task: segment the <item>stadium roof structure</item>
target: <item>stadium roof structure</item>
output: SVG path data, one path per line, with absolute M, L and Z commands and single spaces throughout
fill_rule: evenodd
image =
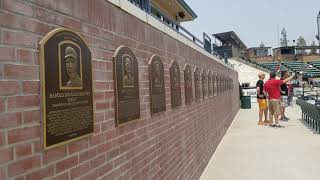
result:
M 226 32 L 215 34 L 213 34 L 214 37 L 219 40 L 222 44 L 222 46 L 229 45 L 236 45 L 241 48 L 245 49 L 247 48 L 246 46 L 241 40 L 235 33 L 234 31 L 228 31 L 230 32 Z

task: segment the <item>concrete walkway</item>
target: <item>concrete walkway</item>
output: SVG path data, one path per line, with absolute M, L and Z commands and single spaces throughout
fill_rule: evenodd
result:
M 267 126 L 257 126 L 258 114 L 257 104 L 253 102 L 251 110 L 240 110 L 235 119 L 201 177 L 200 180 L 320 180 L 320 135 L 316 133 L 300 120 L 301 116 L 300 107 L 296 105 L 288 108 L 286 114 L 291 120 L 284 122 L 280 121 L 280 124 L 286 126 L 283 128 L 275 128 Z

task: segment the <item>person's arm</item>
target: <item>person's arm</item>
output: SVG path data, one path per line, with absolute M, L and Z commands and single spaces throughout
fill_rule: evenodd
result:
M 292 73 L 292 75 L 284 80 L 283 79 L 283 83 L 286 83 L 294 78 L 295 74 L 296 73 Z
M 263 94 L 260 94 L 260 90 L 261 91 L 259 86 L 257 86 L 257 89 L 256 87 L 258 97 L 263 98 L 264 98 L 264 94 L 262 91 Z

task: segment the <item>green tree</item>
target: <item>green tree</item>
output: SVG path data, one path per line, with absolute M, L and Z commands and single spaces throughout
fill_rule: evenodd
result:
M 287 32 L 285 28 L 282 28 L 281 32 L 281 36 L 282 36 L 280 39 L 280 46 L 283 47 L 288 46 Z
M 311 49 L 310 54 L 316 54 L 317 49 Z M 314 40 L 313 40 L 311 44 L 311 46 L 316 46 L 316 44 Z
M 306 46 L 306 41 L 305 40 L 302 36 L 299 36 L 298 40 L 297 38 L 297 46 L 299 47 Z

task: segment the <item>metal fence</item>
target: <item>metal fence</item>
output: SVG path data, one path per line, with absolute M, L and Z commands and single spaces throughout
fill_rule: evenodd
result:
M 226 58 L 222 56 L 215 51 L 213 50 L 211 42 L 212 42 L 210 37 L 205 33 L 203 33 L 203 42 L 194 35 L 183 27 L 181 25 L 174 23 L 175 21 L 170 18 L 163 13 L 162 14 L 161 10 L 157 9 L 157 16 L 156 16 L 151 13 L 151 9 L 150 0 L 127 0 L 132 3 L 141 9 L 145 11 L 172 29 L 177 32 L 181 35 L 192 41 L 197 45 L 211 54 L 215 56 L 219 59 L 224 62 L 231 67 L 234 68 L 234 66 L 228 62 Z

